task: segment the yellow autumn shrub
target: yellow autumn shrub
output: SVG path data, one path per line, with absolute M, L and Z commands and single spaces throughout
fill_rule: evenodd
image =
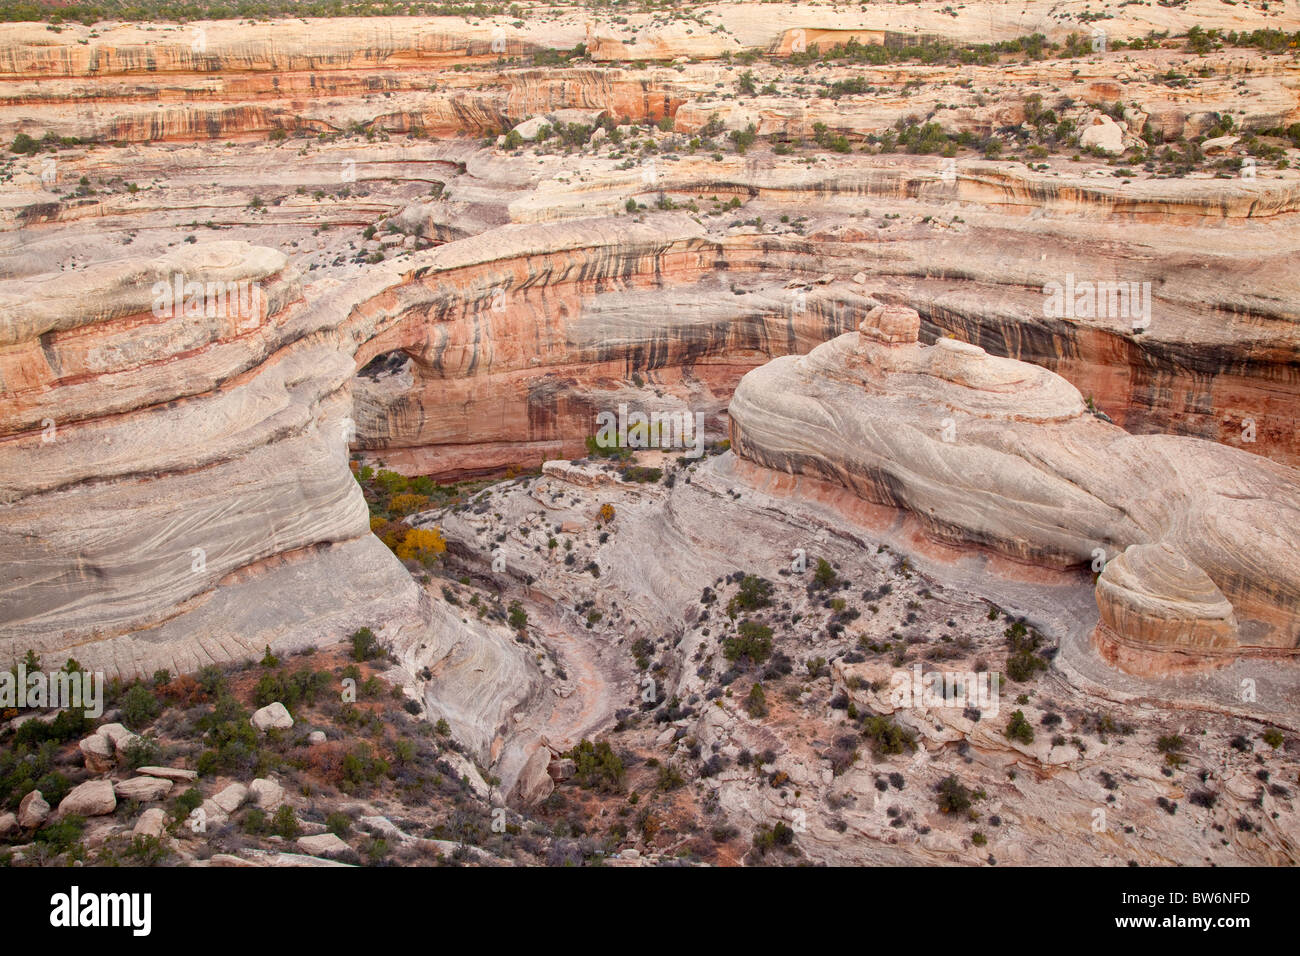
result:
M 410 530 L 395 551 L 398 558 L 404 561 L 415 560 L 427 566 L 433 563 L 446 549 L 446 543 L 440 531 L 436 528 L 428 529 L 419 528 Z
M 398 515 L 408 515 L 419 511 L 429 503 L 428 496 L 412 493 L 401 493 L 395 495 L 390 499 L 388 507 L 391 512 Z

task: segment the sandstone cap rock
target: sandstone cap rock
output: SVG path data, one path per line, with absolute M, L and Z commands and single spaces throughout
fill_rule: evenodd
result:
M 913 343 L 917 342 L 919 337 L 920 317 L 916 310 L 904 306 L 880 305 L 872 309 L 864 318 L 859 326 L 860 336 L 864 339 L 893 345 Z

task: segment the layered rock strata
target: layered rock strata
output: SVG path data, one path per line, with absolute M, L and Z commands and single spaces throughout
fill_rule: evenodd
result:
M 936 539 L 993 549 L 1023 561 L 1061 567 L 1094 564 L 1101 621 L 1096 637 L 1104 655 L 1129 669 L 1162 669 L 1230 660 L 1240 653 L 1293 654 L 1300 641 L 1300 547 L 1287 530 L 1300 520 L 1300 472 L 1230 448 L 1180 436 L 1135 436 L 1090 414 L 1078 391 L 1058 375 L 1030 365 L 989 355 L 977 346 L 944 337 L 929 347 L 918 343 L 919 315 L 906 307 L 877 307 L 863 321 L 860 332 L 839 337 L 803 356 L 779 358 L 743 378 L 730 405 L 732 449 L 743 459 L 783 472 L 807 474 L 842 484 L 869 501 L 909 509 Z

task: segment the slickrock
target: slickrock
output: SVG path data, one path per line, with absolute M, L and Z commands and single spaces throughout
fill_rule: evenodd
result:
M 863 618 L 841 644 L 799 618 L 775 637 L 786 656 L 834 661 L 764 722 L 714 686 L 726 624 L 700 593 L 738 574 L 791 575 L 789 549 L 823 549 L 851 574 L 885 575 L 876 546 L 943 555 L 964 595 L 947 606 L 972 640 L 986 638 L 961 601 L 1028 607 L 1061 642 L 1049 685 L 1083 711 L 1107 699 L 1287 721 L 1300 622 L 1300 430 L 1300 271 L 1300 65 L 1289 42 L 1261 50 L 1253 31 L 1296 28 L 1290 9 L 1209 1 L 1114 7 L 1101 22 L 1086 0 L 975 4 L 964 15 L 932 1 L 855 7 L 741 2 L 683 13 L 520 8 L 506 16 L 283 19 L 165 24 L 0 24 L 0 211 L 0 668 L 30 652 L 129 680 L 294 652 L 371 628 L 395 660 L 390 674 L 429 721 L 446 721 L 459 749 L 441 758 L 477 799 L 524 806 L 575 785 L 568 750 L 586 737 L 637 734 L 643 646 L 671 710 L 639 742 L 692 777 L 692 746 L 728 765 L 691 779 L 746 830 L 789 819 L 795 802 L 738 761 L 771 750 L 771 771 L 821 799 L 803 844 L 815 862 L 983 861 L 966 836 L 925 825 L 919 792 L 957 748 L 972 747 L 1009 834 L 998 859 L 1024 863 L 1098 800 L 1097 756 L 1040 737 L 1022 746 L 961 711 L 903 713 L 864 688 L 886 669 L 844 659 L 897 639 Z M 371 530 L 366 467 L 448 480 L 541 469 L 408 523 L 447 532 L 446 570 L 406 567 Z M 731 433 L 732 452 L 682 465 L 677 450 L 640 456 L 668 477 L 642 482 L 586 455 L 598 414 L 620 407 L 698 415 L 710 441 Z M 835 767 L 819 740 L 848 721 L 822 694 L 827 688 L 916 730 L 919 786 L 886 800 L 867 766 Z M 161 797 L 197 772 L 144 766 L 135 779 L 77 787 L 85 805 Z M 1201 863 L 1230 842 L 1201 833 L 1167 850 L 1159 815 L 1125 851 L 1143 863 Z M 284 803 L 282 784 L 259 777 L 203 801 L 209 827 L 227 822 L 248 797 L 265 811 Z M 1231 843 L 1227 857 L 1294 863 L 1285 817 Z M 112 722 L 78 744 L 89 772 L 112 773 L 137 735 Z M 528 607 L 526 628 L 446 596 L 485 586 Z M 240 850 L 208 865 L 331 865 L 312 856 Z M 1174 787 L 1129 753 L 1133 803 Z M 1116 845 L 1083 833 L 1058 850 L 1121 863 Z M 1220 693 L 1263 661 L 1258 708 Z M 303 851 L 336 856 L 348 845 L 305 823 Z M 18 805 L 17 825 L 38 827 L 50 809 L 36 792 Z M 1226 784 L 1241 807 L 1266 796 L 1243 770 Z M 258 731 L 295 725 L 279 701 L 252 715 Z M 404 851 L 466 854 L 451 842 L 396 839 Z M 340 734 L 310 733 L 313 758 L 331 759 Z M 649 847 L 615 857 L 616 866 L 669 859 Z M 1202 51 L 1183 35 L 1191 27 L 1225 32 Z M 781 721 L 812 699 L 809 733 Z M 165 819 L 150 809 L 135 830 L 160 837 Z M 885 815 L 896 798 L 916 825 Z
M 1172 436 L 1134 436 L 1089 414 L 1076 388 L 1045 369 L 989 355 L 975 345 L 944 338 L 929 347 L 918 344 L 919 315 L 899 307 L 878 307 L 863 320 L 860 332 L 841 336 L 800 357 L 778 359 L 744 377 L 731 403 L 732 449 L 742 458 L 775 470 L 814 475 L 842 484 L 870 502 L 909 509 L 936 539 L 988 547 L 1020 560 L 1064 567 L 1104 562 L 1097 591 L 1102 620 L 1097 637 L 1104 654 L 1129 669 L 1162 669 L 1161 654 L 1190 663 L 1223 662 L 1245 652 L 1292 653 L 1300 640 L 1300 545 L 1275 531 L 1300 524 L 1300 472 L 1221 445 Z

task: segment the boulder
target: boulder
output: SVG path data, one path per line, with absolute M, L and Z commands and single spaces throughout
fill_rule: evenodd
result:
M 557 759 L 553 759 L 548 766 L 548 774 L 552 780 L 559 782 L 570 779 L 576 771 L 576 763 L 570 758 L 561 758 Z
M 1234 136 L 1222 136 L 1208 139 L 1201 144 L 1201 150 L 1206 156 L 1226 153 L 1239 142 L 1240 137 Z
M 170 780 L 174 782 L 192 782 L 198 779 L 198 772 L 179 768 L 151 766 L 144 766 L 137 769 L 138 774 Z
M 191 817 L 197 814 L 197 819 L 201 820 L 205 828 L 220 826 L 228 822 L 228 813 L 212 799 L 206 799 L 197 810 L 192 812 Z
M 535 117 L 517 125 L 513 130 L 520 138 L 526 141 L 534 141 L 542 127 L 551 125 L 545 117 Z
M 274 811 L 282 805 L 285 795 L 283 787 L 275 781 L 265 778 L 257 778 L 249 785 L 249 795 L 256 806 L 267 811 Z
M 20 802 L 17 813 L 17 821 L 23 828 L 33 829 L 42 825 L 48 817 L 51 809 L 49 805 L 43 798 L 41 792 L 35 790 L 28 793 Z
M 240 783 L 232 783 L 210 798 L 212 802 L 227 815 L 234 813 L 244 802 L 249 793 L 249 788 Z
M 1085 148 L 1094 147 L 1106 153 L 1117 154 L 1123 152 L 1124 146 L 1124 128 L 1108 116 L 1104 114 L 1099 114 L 1093 118 L 1092 125 L 1087 126 L 1083 131 L 1080 137 L 1080 144 Z
M 284 705 L 280 702 L 276 701 L 254 712 L 250 720 L 251 724 L 260 731 L 265 732 L 275 729 L 289 729 L 295 723 Z
M 117 803 L 113 784 L 107 780 L 91 780 L 78 785 L 60 802 L 57 812 L 59 818 L 74 814 L 85 817 L 100 816 L 112 813 L 116 809 Z
M 174 785 L 171 781 L 151 776 L 137 776 L 114 784 L 114 793 L 118 798 L 140 802 L 153 802 L 163 799 L 172 789 Z
M 154 807 L 144 811 L 137 821 L 132 831 L 134 836 L 141 836 L 161 838 L 165 828 L 166 816 L 164 809 Z
M 5 838 L 18 831 L 19 827 L 17 816 L 11 812 L 0 814 L 0 838 Z
M 322 731 L 317 730 L 310 733 L 308 737 L 308 741 L 310 745 L 314 746 L 326 743 L 327 738 L 326 734 Z
M 448 751 L 440 758 L 446 763 L 459 775 L 461 779 L 466 781 L 473 792 L 479 797 L 485 799 L 490 795 L 490 789 L 476 767 L 464 756 L 453 751 Z
M 96 733 L 81 740 L 78 747 L 83 755 L 85 767 L 93 773 L 107 773 L 116 766 L 115 748 L 111 739 L 106 736 Z
M 100 726 L 97 731 L 99 735 L 108 738 L 112 743 L 114 749 L 119 755 L 124 752 L 127 747 L 139 739 L 139 736 L 120 723 L 109 723 Z
M 552 754 L 547 746 L 539 746 L 528 758 L 521 771 L 515 785 L 515 791 L 522 802 L 526 804 L 534 803 L 548 796 L 554 790 L 554 782 L 547 772 Z
M 308 854 L 328 857 L 338 855 L 348 851 L 350 847 L 334 833 L 324 833 L 319 835 L 302 837 L 297 840 L 297 845 Z

